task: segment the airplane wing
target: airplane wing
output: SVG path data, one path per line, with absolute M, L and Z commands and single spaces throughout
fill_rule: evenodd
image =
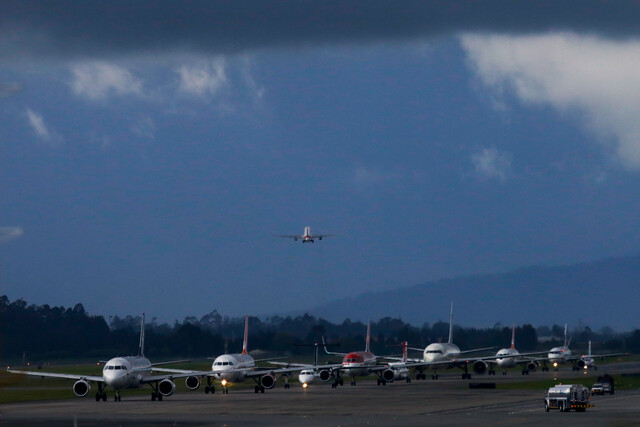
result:
M 598 354 L 586 355 L 588 354 L 582 355 L 573 355 L 564 359 L 569 360 L 579 360 L 583 358 L 584 357 L 589 357 L 594 359 L 598 358 L 611 357 L 625 356 L 629 356 L 629 353 L 610 353 L 606 354 Z
M 8 369 L 7 371 L 11 373 L 43 377 L 62 378 L 66 379 L 91 381 L 98 382 L 105 382 L 102 376 L 81 375 L 73 374 L 53 373 L 47 372 L 25 371 Z
M 287 238 L 291 238 L 295 240 L 297 240 L 303 238 L 303 236 L 299 235 L 275 235 L 276 237 Z
M 189 363 L 192 361 L 188 360 L 176 360 L 172 361 L 168 361 L 164 362 L 152 363 L 151 364 L 152 367 L 157 366 L 172 364 L 183 363 Z
M 183 378 L 191 376 L 198 376 L 193 372 L 185 372 L 181 373 L 158 375 L 154 375 L 142 377 L 140 383 L 144 384 L 149 383 L 160 381 L 167 379 L 172 380 L 178 378 Z
M 497 347 L 488 347 L 486 348 L 480 348 L 463 351 L 460 351 L 459 355 L 460 354 L 464 354 L 476 352 L 491 350 L 495 349 Z
M 304 367 L 313 368 L 312 364 L 293 363 L 285 362 L 277 362 L 271 361 L 268 363 L 275 365 L 289 367 Z
M 197 371 L 180 369 L 162 368 L 160 368 L 152 367 L 152 371 L 161 372 L 171 373 L 175 373 L 179 374 L 182 373 L 186 374 L 189 373 L 193 375 L 196 375 L 200 373 Z

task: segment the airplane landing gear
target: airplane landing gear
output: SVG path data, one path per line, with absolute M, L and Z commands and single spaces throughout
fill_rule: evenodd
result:
M 98 391 L 95 396 L 95 398 L 96 402 L 101 401 L 99 400 L 106 401 L 107 399 L 107 395 L 105 391 L 104 393 L 104 384 L 100 383 L 98 385 Z

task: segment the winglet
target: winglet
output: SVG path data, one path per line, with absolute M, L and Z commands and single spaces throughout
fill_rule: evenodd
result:
M 139 349 L 138 356 L 143 357 L 144 357 L 144 351 L 145 331 L 145 313 L 142 314 L 141 325 L 140 336 Z
M 370 321 L 369 319 L 367 327 L 366 344 L 365 351 L 368 352 L 370 351 Z
M 452 344 L 453 326 L 453 300 L 451 303 L 450 317 L 449 324 L 449 332 L 448 343 L 451 344 Z
M 512 324 L 512 332 L 511 347 L 509 348 L 514 349 L 515 349 L 515 344 L 514 346 L 515 340 L 515 324 Z
M 247 354 L 248 334 L 248 315 L 246 315 L 245 318 L 245 325 L 244 332 L 243 347 L 242 352 L 241 354 L 245 355 Z

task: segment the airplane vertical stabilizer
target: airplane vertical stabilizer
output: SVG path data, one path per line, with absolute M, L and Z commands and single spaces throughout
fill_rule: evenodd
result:
M 514 349 L 515 349 L 515 324 L 512 324 L 512 330 L 511 347 L 509 348 Z
M 567 325 L 565 322 L 564 329 L 564 347 L 566 347 L 568 346 L 567 337 Z
M 589 340 L 588 345 L 588 355 L 590 356 L 592 355 L 591 344 L 591 340 Z
M 138 356 L 144 357 L 144 351 L 145 331 L 145 313 L 142 314 L 141 325 L 140 336 L 139 349 Z
M 245 322 L 244 335 L 242 352 L 241 354 L 245 355 L 247 354 L 248 336 L 248 315 L 246 315 L 245 318 Z
M 369 319 L 367 327 L 366 344 L 365 351 L 368 352 L 370 351 L 370 321 Z
M 402 360 L 403 363 L 407 363 L 408 359 L 408 345 L 407 341 L 404 341 L 402 344 L 403 351 Z
M 453 302 L 451 302 L 451 306 L 449 324 L 449 332 L 448 343 L 451 344 L 452 344 L 453 329 Z

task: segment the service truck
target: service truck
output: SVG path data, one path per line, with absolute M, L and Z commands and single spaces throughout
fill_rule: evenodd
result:
M 548 411 L 552 409 L 558 409 L 562 412 L 568 412 L 573 409 L 578 412 L 582 412 L 586 411 L 586 408 L 593 406 L 590 401 L 590 393 L 588 388 L 582 385 L 576 384 L 568 384 L 566 385 L 559 385 L 549 388 L 545 400 L 545 411 Z

